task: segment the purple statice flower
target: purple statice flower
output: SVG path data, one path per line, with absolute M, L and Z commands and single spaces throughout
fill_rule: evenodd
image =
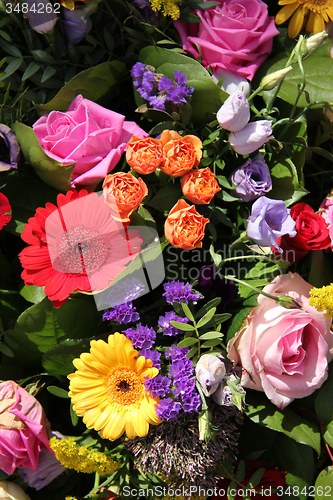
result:
M 193 364 L 191 360 L 185 356 L 183 358 L 176 361 L 173 361 L 170 367 L 170 371 L 169 372 L 175 383 L 177 383 L 182 380 L 190 373 L 192 373 L 193 369 Z
M 173 344 L 172 347 L 167 349 L 165 353 L 166 356 L 171 358 L 172 362 L 177 362 L 175 361 L 181 360 L 185 358 L 187 353 L 189 352 L 189 348 L 180 348 Z
M 146 66 L 144 63 L 138 62 L 134 64 L 131 71 L 131 76 L 136 79 L 133 83 L 133 84 L 136 88 L 141 84 L 142 78 L 146 68 Z
M 297 232 L 295 229 L 295 222 L 290 215 L 290 209 L 287 209 L 284 201 L 272 199 L 262 196 L 253 203 L 251 214 L 247 221 L 247 236 L 259 245 L 268 247 L 273 246 L 281 253 L 284 251 L 276 243 L 276 238 L 280 237 L 288 233 L 291 238 L 295 236 Z
M 137 88 L 138 91 L 143 99 L 148 100 L 149 98 L 152 94 L 154 90 L 155 77 L 155 73 L 149 70 L 146 70 L 142 78 L 141 86 Z
M 165 111 L 165 107 L 166 95 L 158 94 L 156 95 L 152 95 L 147 98 L 147 99 L 149 103 L 153 108 L 158 110 Z
M 185 317 L 185 318 L 178 317 L 173 310 L 169 312 L 166 312 L 165 316 L 160 316 L 158 320 L 158 326 L 162 329 L 162 333 L 165 335 L 170 336 L 176 336 L 180 334 L 180 333 L 183 333 L 175 327 L 171 325 L 170 321 L 175 321 L 183 323 L 188 323 L 189 319 Z
M 137 323 L 135 328 L 130 328 L 122 332 L 131 340 L 133 346 L 138 349 L 148 349 L 154 345 L 154 340 L 156 337 L 156 333 L 153 328 L 149 328 L 148 326 L 144 326 L 140 323 Z
M 201 398 L 199 394 L 194 392 L 187 396 L 182 398 L 182 403 L 183 403 L 182 407 L 184 412 L 199 412 L 199 410 L 202 404 L 202 402 Z
M 158 85 L 158 90 L 161 91 L 167 91 L 171 88 L 174 83 L 171 79 L 170 79 L 164 75 L 163 75 L 161 79 L 159 80 Z
M 114 285 L 106 291 L 106 296 L 101 298 L 101 303 L 98 303 L 99 310 L 104 309 L 110 308 L 119 305 L 130 302 L 143 295 L 146 293 L 146 288 L 144 284 L 139 280 L 135 278 L 126 278 L 121 280 Z M 101 296 L 98 293 L 98 297 L 96 294 L 96 300 Z
M 191 285 L 187 283 L 182 282 L 173 280 L 173 281 L 163 284 L 165 292 L 162 296 L 166 297 L 166 301 L 171 304 L 175 302 L 181 303 L 183 300 L 187 305 L 191 301 L 195 303 L 201 298 L 200 293 L 193 291 Z
M 173 379 L 176 384 L 176 387 L 174 388 L 173 393 L 174 395 L 183 397 L 194 392 L 195 392 L 195 381 L 194 379 L 190 379 L 182 374 L 182 375 L 178 376 L 178 380 Z M 192 362 L 189 359 L 190 363 Z M 192 367 L 193 369 L 193 364 Z
M 247 160 L 245 164 L 233 172 L 231 176 L 231 181 L 235 184 L 236 188 L 233 193 L 240 197 L 241 200 L 245 202 L 251 201 L 265 194 L 272 189 L 272 181 L 268 167 L 262 155 L 259 153 L 255 158 Z
M 174 72 L 175 82 L 176 82 L 168 91 L 167 96 L 167 100 L 175 104 L 186 103 L 191 96 L 194 90 L 193 86 L 187 86 L 187 76 L 179 70 Z
M 162 420 L 169 420 L 174 419 L 178 417 L 181 409 L 182 409 L 182 407 L 181 403 L 173 401 L 173 399 L 171 398 L 167 398 L 163 399 L 160 399 L 159 404 L 155 406 L 157 416 Z
M 151 360 L 153 364 L 153 367 L 155 367 L 159 369 L 160 370 L 161 369 L 161 365 L 160 361 L 161 355 L 162 354 L 157 351 L 153 351 L 149 349 L 143 349 L 139 351 L 139 355 Z
M 155 377 L 150 379 L 146 378 L 144 383 L 146 390 L 147 393 L 151 393 L 152 397 L 154 398 L 161 397 L 165 397 L 169 392 L 171 381 L 168 377 L 159 374 Z
M 17 169 L 17 165 L 20 158 L 20 147 L 15 134 L 11 128 L 4 124 L 0 124 L 0 171 L 5 171 L 13 169 Z M 9 163 L 3 160 L 9 158 Z
M 118 305 L 113 308 L 109 310 L 105 310 L 103 316 L 103 321 L 109 320 L 114 321 L 120 324 L 125 324 L 138 321 L 140 318 L 139 314 L 136 310 L 131 301 L 123 304 Z
M 258 121 L 249 123 L 242 129 L 236 132 L 233 132 L 230 134 L 228 139 L 230 144 L 237 153 L 242 155 L 249 154 L 257 150 L 273 137 L 271 127 L 273 121 L 267 120 L 258 120 Z

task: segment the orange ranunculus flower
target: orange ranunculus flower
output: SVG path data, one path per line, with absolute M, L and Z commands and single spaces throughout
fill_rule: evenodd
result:
M 216 180 L 215 176 L 208 167 L 203 169 L 192 170 L 183 176 L 181 182 L 181 186 L 183 193 L 187 199 L 193 203 L 198 204 L 208 204 L 212 199 L 217 192 L 221 190 Z
M 176 131 L 170 130 L 164 130 L 161 135 L 161 142 L 163 153 L 163 159 L 160 168 L 163 172 L 174 177 L 182 176 L 193 168 L 199 165 L 202 155 L 202 143 L 200 139 L 194 135 L 180 136 Z
M 107 175 L 102 186 L 105 202 L 111 207 L 111 214 L 115 220 L 120 220 L 124 222 L 130 222 L 130 216 L 138 207 L 148 193 L 148 188 L 141 178 L 134 177 L 131 173 L 120 172 L 118 173 Z
M 149 174 L 153 172 L 159 167 L 163 157 L 161 144 L 159 139 L 156 139 L 149 137 L 143 139 L 133 135 L 130 141 L 128 142 L 126 152 L 126 160 L 130 167 L 141 175 Z
M 205 218 L 197 212 L 194 205 L 190 206 L 181 198 L 171 210 L 165 222 L 165 235 L 167 239 L 173 246 L 187 250 L 191 250 L 195 248 L 201 248 L 202 244 L 201 240 L 203 239 L 205 232 L 204 232 L 206 224 L 209 222 L 209 219 Z

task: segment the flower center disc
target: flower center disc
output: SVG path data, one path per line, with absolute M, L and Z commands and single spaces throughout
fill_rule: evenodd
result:
M 123 405 L 129 405 L 138 403 L 142 400 L 144 393 L 143 385 L 142 382 L 136 373 L 125 368 L 118 368 L 107 378 L 107 391 L 113 402 Z
M 83 226 L 72 228 L 63 233 L 58 243 L 58 255 L 56 261 L 58 270 L 65 273 L 83 274 L 91 273 L 99 269 L 105 261 L 109 252 L 109 246 L 105 236 L 99 233 L 99 231 L 88 229 Z

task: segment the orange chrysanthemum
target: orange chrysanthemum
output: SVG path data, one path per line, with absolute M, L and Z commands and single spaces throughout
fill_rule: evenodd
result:
M 156 414 L 155 405 L 159 403 L 159 398 L 154 398 L 145 392 L 145 378 L 154 378 L 158 373 L 158 369 L 152 366 L 152 361 L 138 355 L 138 351 L 134 349 L 129 339 L 123 334 L 117 333 L 108 337 L 108 344 L 102 340 L 92 340 L 90 353 L 83 353 L 80 357 L 73 360 L 73 364 L 78 370 L 74 373 L 69 375 L 70 385 L 69 395 L 72 400 L 74 410 L 83 420 L 87 427 L 100 431 L 101 438 L 117 440 L 125 431 L 130 440 L 137 436 L 143 437 L 147 435 L 149 430 L 149 424 L 158 425 L 161 421 Z
M 288 36 L 291 38 L 295 38 L 303 28 L 308 32 L 319 33 L 325 29 L 325 22 L 329 22 L 330 19 L 333 20 L 333 5 L 332 0 L 279 0 L 278 4 L 284 6 L 277 14 L 275 20 L 276 24 L 279 25 L 286 21 L 291 17 L 288 28 Z

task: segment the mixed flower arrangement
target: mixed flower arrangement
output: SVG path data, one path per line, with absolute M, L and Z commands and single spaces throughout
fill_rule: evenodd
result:
M 333 183 L 332 179 L 333 97 L 332 5 L 329 0 L 281 0 L 277 3 L 259 0 L 109 0 L 0 2 L 0 39 L 2 52 L 0 87 L 0 498 L 16 500 L 64 500 L 141 498 L 198 500 L 333 497 L 333 330 Z

